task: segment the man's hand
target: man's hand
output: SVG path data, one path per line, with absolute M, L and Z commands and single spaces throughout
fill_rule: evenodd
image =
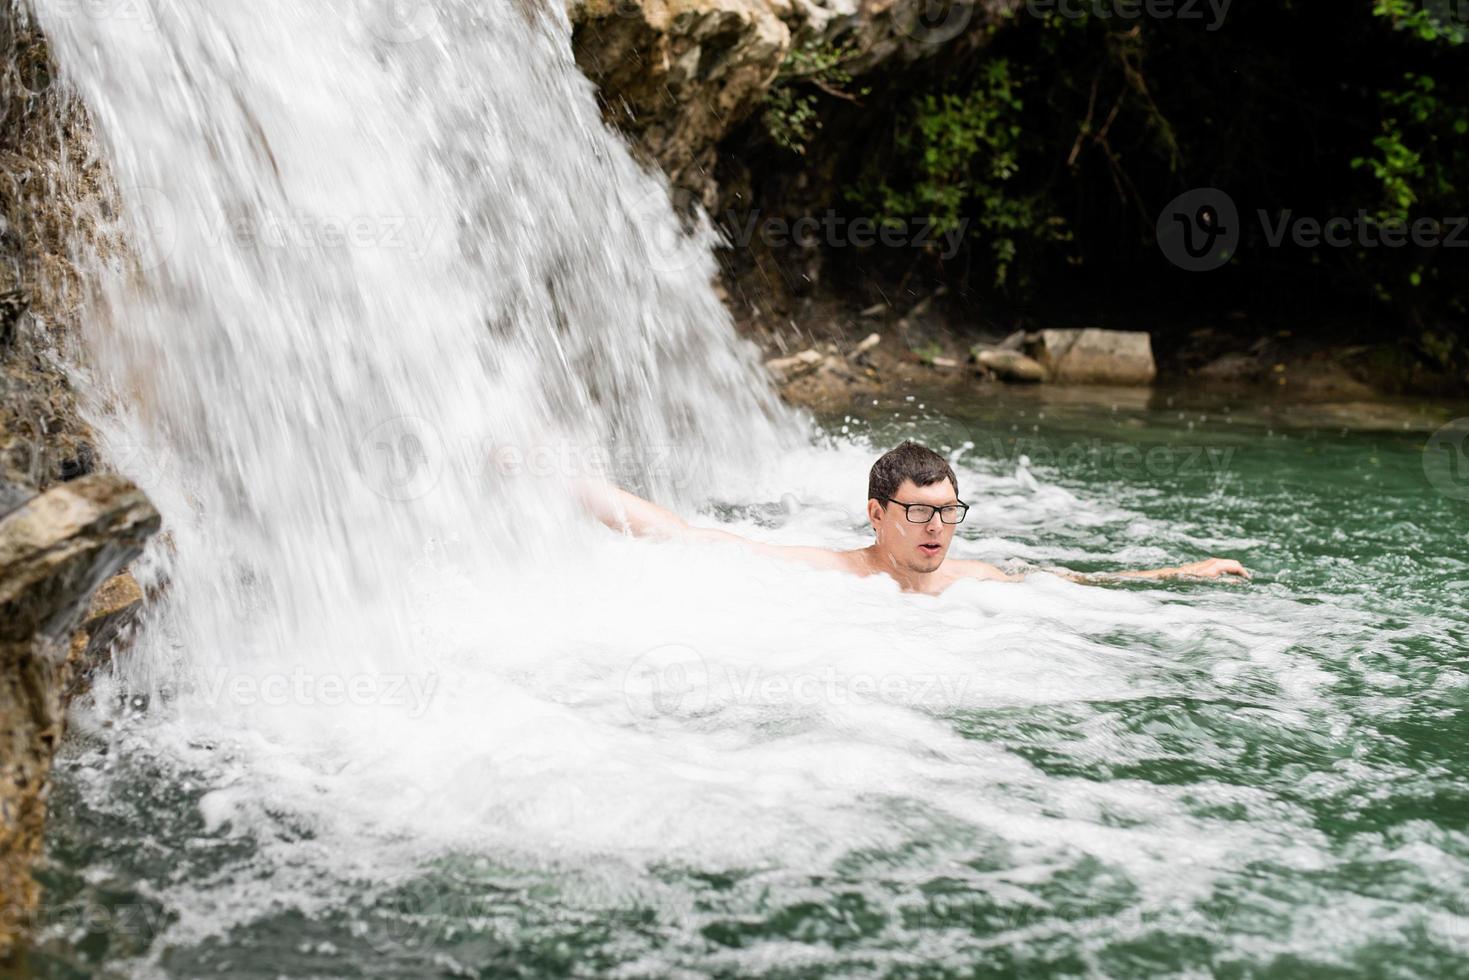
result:
M 1177 568 L 1174 577 L 1186 577 L 1217 578 L 1233 574 L 1248 581 L 1252 576 L 1237 560 L 1211 557 L 1205 560 L 1184 565 Z
M 1156 580 L 1182 578 L 1219 578 L 1230 574 L 1249 581 L 1252 574 L 1234 559 L 1212 558 L 1176 567 L 1114 573 L 1118 577 L 1144 578 Z
M 1252 574 L 1235 559 L 1212 558 L 1176 567 L 1142 570 L 1083 574 L 1061 569 L 1049 568 L 1045 570 L 1082 584 L 1095 584 L 1124 578 L 1158 580 L 1188 578 L 1203 578 L 1208 579 L 1234 576 L 1242 580 L 1250 580 Z

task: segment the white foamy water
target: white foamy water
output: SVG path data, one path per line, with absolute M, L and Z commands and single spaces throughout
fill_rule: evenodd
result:
M 92 340 L 97 381 L 125 417 L 104 421 L 112 457 L 161 499 L 178 545 L 174 625 L 185 642 L 243 630 L 240 661 L 299 645 L 354 663 L 401 649 L 408 612 L 397 600 L 403 568 L 431 529 L 458 527 L 484 559 L 557 555 L 566 497 L 553 479 L 610 454 L 627 477 L 664 494 L 703 490 L 720 465 L 749 466 L 795 430 L 753 368 L 709 286 L 713 263 L 702 239 L 681 237 L 661 182 L 641 172 L 598 117 L 590 86 L 571 62 L 561 15 L 463 2 L 416 8 L 407 22 L 391 5 L 162 3 L 108 7 L 40 4 L 42 20 L 70 80 L 89 107 L 117 182 L 135 255 L 94 259 L 100 295 Z M 263 611 L 242 624 L 236 600 L 245 592 Z
M 1171 721 L 1141 731 L 1118 726 L 1109 705 L 1197 693 L 1246 700 L 1250 737 L 1346 724 L 1324 693 L 1332 681 L 1296 645 L 1326 626 L 1285 595 L 1183 601 L 1163 593 L 1092 589 L 1041 576 L 1023 585 L 963 583 L 941 597 L 901 596 L 893 582 L 799 569 L 729 548 L 629 541 L 595 526 L 568 502 L 567 481 L 600 468 L 704 519 L 767 540 L 854 548 L 869 541 L 861 501 L 875 446 L 856 436 L 817 446 L 772 396 L 712 291 L 708 235 L 682 236 L 663 189 L 600 122 L 590 85 L 576 72 L 560 12 L 522 4 L 136 4 L 106 15 L 58 0 L 38 0 L 39 13 L 65 75 L 88 105 L 119 188 L 132 255 L 83 256 L 95 283 L 88 389 L 107 454 L 151 493 L 168 522 L 147 569 L 167 587 L 138 644 L 77 727 L 177 779 L 200 838 L 245 841 L 244 854 L 153 886 L 174 920 L 150 954 L 224 935 L 288 908 L 312 915 L 355 906 L 453 856 L 472 855 L 514 875 L 553 874 L 565 898 L 608 909 L 644 904 L 686 939 L 713 915 L 670 869 L 755 875 L 789 903 L 832 900 L 811 882 L 844 873 L 873 906 L 901 912 L 900 885 L 949 882 L 998 902 L 1057 911 L 1027 890 L 1062 874 L 1084 874 L 1080 892 L 1116 890 L 1141 910 L 1185 909 L 1253 861 L 1310 872 L 1327 862 L 1321 835 L 1295 807 L 1261 788 L 1215 778 L 1165 785 L 1125 773 L 1177 734 Z M 1220 544 L 1097 495 L 1077 495 L 1027 473 L 961 457 L 961 493 L 976 504 L 954 552 L 961 557 L 1161 559 L 1158 538 L 1204 551 Z M 1008 712 L 1069 719 L 1072 759 L 1120 767 L 1114 779 L 1059 773 L 985 737 L 977 719 Z M 822 954 L 821 944 L 769 941 L 706 962 L 735 971 Z M 1098 557 L 1087 533 L 1124 526 L 1139 543 Z M 964 959 L 963 943 L 941 930 L 920 940 L 928 957 Z M 1072 532 L 1068 545 L 1021 545 L 1038 527 Z M 121 793 L 106 768 L 84 786 L 99 801 Z

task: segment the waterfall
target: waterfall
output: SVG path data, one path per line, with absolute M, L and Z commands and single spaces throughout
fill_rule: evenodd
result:
M 77 256 L 96 292 L 88 320 L 93 415 L 109 456 L 158 500 L 171 535 L 157 557 L 170 584 L 150 668 L 170 659 L 238 666 L 274 656 L 380 668 L 404 649 L 413 613 L 404 603 L 404 571 L 432 539 L 454 534 L 473 563 L 554 563 L 569 547 L 567 480 L 605 472 L 673 502 L 695 499 L 726 473 L 750 467 L 798 434 L 715 295 L 708 225 L 685 234 L 671 208 L 665 180 L 641 169 L 599 116 L 592 87 L 572 61 L 566 15 L 553 5 L 442 0 L 240 4 L 150 0 L 105 5 L 36 0 L 64 79 L 86 104 L 115 181 L 119 211 L 89 216 L 130 244 Z

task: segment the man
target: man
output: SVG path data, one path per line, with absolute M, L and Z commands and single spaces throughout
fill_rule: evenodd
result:
M 859 575 L 885 574 L 896 580 L 903 591 L 937 594 L 960 579 L 1019 581 L 1028 573 L 1009 574 L 983 561 L 946 558 L 956 528 L 969 508 L 958 497 L 957 479 L 950 465 L 938 454 L 913 442 L 905 442 L 876 461 L 869 475 L 867 513 L 877 539 L 870 547 L 847 551 L 761 543 L 722 530 L 694 527 L 667 510 L 610 485 L 585 483 L 580 494 L 585 505 L 605 524 L 615 530 L 626 530 L 635 535 L 736 542 L 758 553 Z M 1122 572 L 1105 575 L 1083 575 L 1062 569 L 1045 570 L 1077 582 L 1093 582 L 1116 578 L 1162 579 L 1186 576 L 1208 578 L 1232 575 L 1247 580 L 1251 575 L 1237 560 L 1212 558 L 1178 567 Z

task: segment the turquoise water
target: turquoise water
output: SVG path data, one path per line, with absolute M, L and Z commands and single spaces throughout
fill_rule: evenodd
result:
M 868 663 L 888 644 L 897 660 L 940 646 L 969 686 L 964 697 L 856 709 L 710 701 L 700 713 L 663 719 L 650 737 L 665 752 L 707 735 L 735 748 L 700 763 L 738 789 L 708 809 L 654 791 L 648 754 L 605 787 L 540 760 L 532 785 L 508 788 L 509 756 L 495 755 L 479 792 L 538 803 L 543 789 L 588 794 L 593 813 L 500 815 L 481 846 L 463 835 L 417 850 L 413 822 L 374 821 L 372 800 L 330 798 L 334 784 L 317 772 L 310 795 L 273 797 L 243 744 L 201 732 L 183 748 L 154 725 L 157 706 L 104 686 L 112 702 L 79 718 L 56 769 L 41 940 L 27 967 L 33 976 L 308 976 L 1469 977 L 1469 687 L 1469 494 L 1436 489 L 1422 467 L 1425 440 L 1455 409 L 1379 408 L 1368 417 L 1319 408 L 1236 408 L 1219 401 L 1102 393 L 1075 400 L 1064 394 L 1013 393 L 967 405 L 921 397 L 822 421 L 839 442 L 796 461 L 800 516 L 788 520 L 769 489 L 712 501 L 705 518 L 781 539 L 860 543 L 860 502 L 832 502 L 869 448 L 908 434 L 959 450 L 961 496 L 976 505 L 955 549 L 965 556 L 1094 570 L 1174 564 L 1214 554 L 1241 559 L 1256 574 L 1252 584 L 1162 583 L 1088 589 L 1047 578 L 961 590 L 940 600 L 865 591 L 814 603 L 802 642 L 825 636 Z M 512 675 L 526 692 L 577 692 L 558 702 L 590 723 L 589 745 L 619 744 L 628 728 L 586 692 L 599 688 L 528 667 Z M 687 594 L 680 607 L 734 623 L 731 646 L 764 644 L 759 607 L 727 610 L 718 595 Z M 777 591 L 757 568 L 755 586 L 782 611 L 790 589 L 843 590 L 821 574 L 781 571 Z M 220 786 L 259 786 L 261 806 L 220 821 Z M 668 850 L 620 844 L 657 819 L 668 820 Z M 426 828 L 447 804 L 429 792 L 418 802 Z M 562 849 L 562 826 L 600 844 Z M 656 594 L 637 616 L 666 614 Z M 598 766 L 626 761 L 604 746 Z M 864 753 L 885 770 L 864 776 Z

